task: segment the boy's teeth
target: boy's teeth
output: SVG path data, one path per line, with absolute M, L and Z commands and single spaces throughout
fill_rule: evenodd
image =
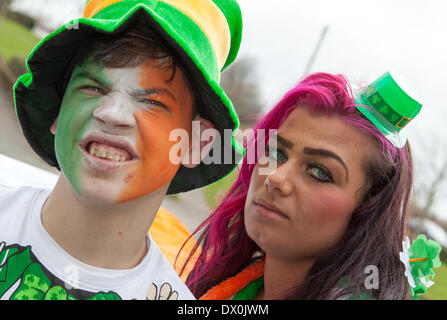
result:
M 117 162 L 124 162 L 128 159 L 125 155 L 121 155 L 113 151 L 109 151 L 101 147 L 97 148 L 93 146 L 91 146 L 90 151 L 89 150 L 90 155 L 100 158 L 109 160 Z
M 100 148 L 98 154 L 97 152 L 97 156 L 101 157 L 102 158 L 106 158 L 106 154 L 107 154 L 106 150 L 105 150 L 102 148 Z

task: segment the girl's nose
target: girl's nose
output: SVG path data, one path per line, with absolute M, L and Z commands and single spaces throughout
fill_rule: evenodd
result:
M 293 188 L 293 183 L 290 178 L 297 174 L 290 171 L 294 168 L 288 163 L 285 163 L 277 168 L 270 174 L 266 176 L 265 181 L 265 185 L 270 192 L 278 192 L 283 196 L 287 196 L 292 192 Z

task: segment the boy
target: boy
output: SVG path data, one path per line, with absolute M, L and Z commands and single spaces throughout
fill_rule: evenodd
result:
M 178 142 L 170 140 L 173 130 L 183 129 L 191 137 L 193 120 L 200 122 L 200 131 L 215 128 L 219 132 L 238 128 L 238 120 L 231 103 L 218 84 L 220 72 L 234 60 L 240 45 L 241 31 L 240 9 L 234 0 L 89 0 L 86 5 L 84 17 L 56 31 L 38 45 L 27 61 L 30 72 L 20 77 L 14 88 L 16 109 L 24 134 L 35 152 L 48 163 L 60 169 L 62 174 L 53 190 L 23 188 L 16 190 L 0 189 L 0 298 L 6 299 L 194 299 L 190 293 L 147 233 L 165 195 L 188 191 L 216 181 L 231 172 L 243 151 L 233 138 L 226 140 L 224 134 L 215 136 L 216 141 L 201 142 L 199 148 L 190 148 L 191 141 L 179 141 L 182 146 L 181 164 L 171 160 L 170 151 Z M 204 163 L 215 143 L 220 138 L 222 158 L 229 152 L 235 161 L 230 164 Z M 198 164 L 190 160 L 198 157 L 202 163 Z

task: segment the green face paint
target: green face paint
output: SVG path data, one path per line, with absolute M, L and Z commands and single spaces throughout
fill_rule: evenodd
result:
M 63 173 L 77 193 L 81 195 L 81 178 L 80 171 L 82 156 L 79 147 L 79 143 L 93 121 L 92 113 L 103 97 L 100 95 L 96 96 L 86 95 L 81 89 L 90 86 L 94 87 L 98 85 L 97 80 L 108 86 L 109 83 L 102 67 L 96 64 L 88 62 L 75 68 L 70 81 L 67 87 L 62 103 L 58 119 L 57 129 L 55 139 L 55 149 L 58 162 Z M 95 81 L 89 75 L 94 75 Z

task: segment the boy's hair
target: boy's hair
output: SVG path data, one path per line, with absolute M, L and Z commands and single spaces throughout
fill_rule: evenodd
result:
M 193 117 L 195 117 L 198 113 L 195 89 L 188 73 L 184 71 L 183 67 L 179 65 L 176 58 L 170 54 L 168 49 L 156 35 L 148 29 L 144 30 L 134 28 L 117 35 L 106 35 L 90 39 L 84 43 L 73 60 L 71 69 L 66 75 L 62 93 L 64 93 L 75 67 L 84 64 L 88 60 L 99 64 L 104 67 L 111 68 L 137 67 L 149 60 L 160 60 L 159 68 L 172 68 L 172 75 L 166 82 L 172 81 L 179 67 L 182 71 L 185 77 L 187 84 L 195 96 L 193 107 Z

